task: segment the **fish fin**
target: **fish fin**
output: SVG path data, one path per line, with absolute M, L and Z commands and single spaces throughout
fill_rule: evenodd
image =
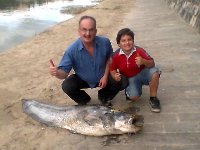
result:
M 94 116 L 86 116 L 84 119 L 84 120 L 87 124 L 91 126 L 95 126 L 97 124 L 102 124 L 102 120 L 101 119 Z

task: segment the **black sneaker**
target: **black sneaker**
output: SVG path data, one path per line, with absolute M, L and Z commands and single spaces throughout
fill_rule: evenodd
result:
M 161 110 L 160 106 L 160 102 L 158 98 L 157 97 L 153 97 L 153 98 L 149 100 L 150 108 L 152 112 L 154 112 L 159 113 Z
M 107 101 L 105 97 L 102 97 L 98 96 L 98 100 L 104 105 Z
M 103 106 L 113 107 L 111 106 L 113 106 L 110 100 L 104 100 L 106 99 L 102 100 L 101 101 Z
M 84 105 L 87 105 L 87 102 L 80 102 L 76 104 L 82 106 Z
M 98 96 L 99 101 L 103 104 L 102 105 L 110 107 L 112 107 L 112 103 L 110 102 L 111 100 L 107 98 Z
M 111 102 L 109 101 L 108 101 L 103 105 L 110 107 L 112 107 L 113 106 Z

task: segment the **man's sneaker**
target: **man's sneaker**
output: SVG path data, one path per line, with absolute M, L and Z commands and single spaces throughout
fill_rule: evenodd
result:
M 113 107 L 111 106 L 113 106 L 110 100 L 106 101 L 108 100 L 99 100 L 101 101 L 103 106 Z
M 103 98 L 99 96 L 98 97 L 98 98 L 102 104 L 102 105 L 110 107 L 112 107 L 112 104 L 110 99 L 106 99 L 105 97 Z
M 161 110 L 160 106 L 160 102 L 158 98 L 157 97 L 153 97 L 153 98 L 149 100 L 150 108 L 152 112 L 154 112 L 159 113 Z
M 111 102 L 109 101 L 108 101 L 103 105 L 110 107 L 112 107 L 113 106 Z
M 82 106 L 87 105 L 87 102 L 80 102 L 76 104 Z

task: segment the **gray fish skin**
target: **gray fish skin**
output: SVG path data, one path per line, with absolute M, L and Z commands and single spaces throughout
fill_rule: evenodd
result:
M 79 133 L 79 134 L 95 136 L 101 136 L 114 134 L 135 133 L 141 130 L 143 125 L 143 117 L 138 115 L 134 116 L 124 112 L 116 111 L 108 107 L 99 105 L 89 105 L 81 106 L 77 105 L 73 106 L 58 106 L 46 104 L 35 100 L 22 99 L 22 107 L 24 112 L 35 120 L 48 126 L 52 126 L 57 127 L 68 129 L 74 133 Z

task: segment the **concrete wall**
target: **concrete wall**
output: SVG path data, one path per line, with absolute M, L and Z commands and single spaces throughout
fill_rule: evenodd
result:
M 180 16 L 188 23 L 193 27 L 200 33 L 200 0 L 164 0 L 167 1 L 167 2 L 171 8 L 175 9 Z

